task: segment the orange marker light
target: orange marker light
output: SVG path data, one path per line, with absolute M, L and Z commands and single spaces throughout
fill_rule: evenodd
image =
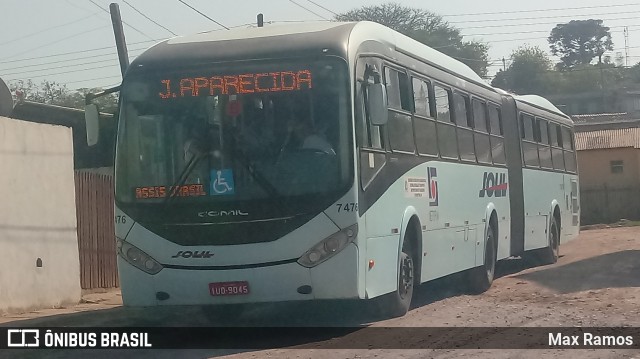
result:
M 374 266 L 375 264 L 374 260 L 370 259 L 368 265 L 370 271 Z

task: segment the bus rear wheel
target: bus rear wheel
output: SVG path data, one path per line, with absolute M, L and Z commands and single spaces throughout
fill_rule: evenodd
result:
M 539 256 L 539 262 L 544 265 L 552 264 L 556 263 L 559 257 L 559 253 L 560 239 L 559 230 L 556 218 L 553 215 L 551 222 L 548 239 L 549 241 L 549 246 L 543 249 Z
M 487 229 L 485 241 L 485 245 L 484 262 L 482 266 L 472 269 L 469 273 L 469 288 L 472 293 L 480 294 L 488 290 L 491 286 L 495 276 L 496 259 L 497 255 L 496 236 L 493 223 L 491 223 Z
M 408 311 L 410 307 L 414 289 L 415 277 L 415 268 L 410 240 L 406 238 L 403 243 L 402 253 L 400 255 L 398 266 L 398 281 L 396 291 L 387 294 L 381 297 L 377 307 L 385 317 L 400 317 L 405 315 Z

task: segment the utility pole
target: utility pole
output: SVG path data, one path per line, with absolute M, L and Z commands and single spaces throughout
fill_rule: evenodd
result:
M 126 70 L 129 64 L 128 52 L 125 39 L 123 27 L 118 4 L 116 3 L 110 3 L 110 11 L 111 17 L 114 33 L 116 45 L 117 50 L 122 74 L 124 76 Z
M 625 67 L 627 67 L 630 65 L 628 64 L 629 52 L 628 39 L 629 35 L 628 26 L 625 26 L 624 29 L 625 50 Z
M 503 66 L 503 71 L 506 71 L 506 61 L 505 57 L 502 58 Z

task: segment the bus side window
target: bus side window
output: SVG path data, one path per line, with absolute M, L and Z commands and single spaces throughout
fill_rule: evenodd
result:
M 494 164 L 504 165 L 506 162 L 504 147 L 504 143 L 502 121 L 500 108 L 495 105 L 491 104 L 488 106 L 489 118 L 489 128 L 490 136 L 491 154 Z
M 414 119 L 414 127 L 417 150 L 419 154 L 423 155 L 438 156 L 438 148 L 436 132 L 436 123 L 431 111 L 431 97 L 432 93 L 430 84 L 424 80 L 412 78 L 415 114 Z
M 412 78 L 414 102 L 415 114 L 420 116 L 429 117 L 433 117 L 431 112 L 430 103 L 430 88 L 428 83 L 422 80 L 416 78 Z
M 412 118 L 410 114 L 412 107 L 408 78 L 407 74 L 385 66 L 385 77 L 389 111 L 387 128 L 391 149 L 404 152 L 415 153 Z
M 473 114 L 474 134 L 475 151 L 477 156 L 478 162 L 487 164 L 491 164 L 492 159 L 491 156 L 491 150 L 490 137 L 488 133 L 487 118 L 487 106 L 485 102 L 474 98 L 472 101 Z
M 537 143 L 537 136 L 535 132 L 534 134 L 534 117 L 530 115 L 524 114 L 520 114 L 521 130 L 521 138 L 522 148 L 524 163 L 527 167 L 539 167 L 539 161 Z
M 381 126 L 371 124 L 369 113 L 367 97 L 368 95 L 367 87 L 368 83 L 364 82 L 359 82 L 359 94 L 357 95 L 356 114 L 358 118 L 357 122 L 360 135 L 358 136 L 360 148 L 359 154 L 360 180 L 362 188 L 366 189 L 386 162 L 386 155 L 384 151 L 383 132 Z
M 458 125 L 457 134 L 460 156 L 462 160 L 475 162 L 476 161 L 473 137 L 472 124 L 472 119 L 469 111 L 470 107 L 469 104 L 469 96 L 455 92 L 453 96 L 454 100 L 454 113 L 455 123 Z
M 562 147 L 560 128 L 557 124 L 550 123 L 549 132 L 550 136 L 550 140 L 552 155 L 553 168 L 556 170 L 564 171 L 565 169 Z
M 437 112 L 436 117 L 437 121 L 438 144 L 440 153 L 442 157 L 458 159 L 458 146 L 455 126 L 452 122 L 452 113 L 450 103 L 451 92 L 438 85 L 434 85 L 434 95 Z
M 563 146 L 564 150 L 564 158 L 566 170 L 568 172 L 576 172 L 577 167 L 576 164 L 576 159 L 575 155 L 573 138 L 571 130 L 567 127 L 563 126 L 561 128 Z
M 411 98 L 409 91 L 408 77 L 407 75 L 389 67 L 385 67 L 385 83 L 389 108 L 400 110 L 409 111 L 412 109 Z
M 451 112 L 449 102 L 450 95 L 450 91 L 443 88 L 435 84 L 434 88 L 435 98 L 437 113 L 436 117 L 438 121 L 443 122 L 451 122 Z
M 551 156 L 551 150 L 549 140 L 548 121 L 544 119 L 538 118 L 536 120 L 538 127 L 539 141 L 538 150 L 540 161 L 541 167 L 549 169 L 553 167 Z
M 359 121 L 361 130 L 360 141 L 361 147 L 379 149 L 383 149 L 382 132 L 380 126 L 372 125 L 369 116 L 369 112 L 367 108 L 367 86 L 363 83 L 361 87 L 360 95 L 358 97 L 358 103 L 357 107 L 359 114 Z

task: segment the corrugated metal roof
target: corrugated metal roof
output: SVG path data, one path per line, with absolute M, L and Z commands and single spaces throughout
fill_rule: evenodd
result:
M 576 125 L 582 124 L 597 123 L 604 123 L 622 121 L 635 120 L 628 113 L 625 112 L 621 113 L 612 113 L 590 114 L 572 115 L 571 117 Z
M 576 149 L 580 150 L 601 149 L 620 148 L 632 147 L 640 150 L 640 128 L 627 128 L 625 129 L 616 129 L 580 132 L 575 132 Z

